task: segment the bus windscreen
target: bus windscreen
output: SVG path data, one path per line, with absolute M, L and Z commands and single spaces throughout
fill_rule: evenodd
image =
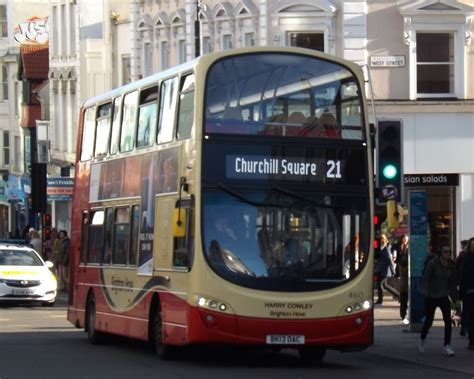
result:
M 218 61 L 211 67 L 207 76 L 205 106 L 205 134 L 249 134 L 308 138 L 331 138 L 355 140 L 365 139 L 363 132 L 363 117 L 361 92 L 354 74 L 342 65 L 314 57 L 289 55 L 281 53 L 268 53 L 255 55 L 251 54 L 225 58 Z

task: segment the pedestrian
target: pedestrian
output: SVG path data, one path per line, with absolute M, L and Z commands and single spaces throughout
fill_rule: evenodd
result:
M 459 291 L 463 304 L 463 311 L 465 308 L 465 326 L 467 331 L 469 342 L 468 347 L 470 350 L 474 350 L 474 238 L 471 238 L 468 243 L 468 249 L 463 259 L 463 263 L 461 271 L 461 276 L 460 280 Z
M 60 281 L 59 290 L 67 291 L 68 287 L 69 271 L 70 247 L 70 240 L 66 230 L 62 230 L 59 232 L 60 246 L 59 244 L 58 259 L 59 281 Z
M 440 253 L 436 256 L 428 261 L 424 270 L 421 280 L 421 291 L 424 298 L 425 312 L 425 319 L 422 327 L 417 346 L 420 353 L 424 352 L 425 341 L 434 319 L 436 308 L 439 307 L 442 313 L 444 324 L 444 354 L 447 356 L 454 356 L 454 352 L 451 346 L 451 340 L 452 328 L 450 295 L 454 301 L 457 296 L 455 276 L 455 267 L 454 263 L 451 259 L 451 251 L 449 246 L 442 246 Z
M 31 228 L 29 234 L 29 246 L 35 250 L 38 254 L 44 258 L 42 255 L 42 241 L 40 237 L 38 232 L 33 228 Z
M 400 281 L 399 290 L 400 312 L 400 316 L 404 325 L 408 325 L 409 321 L 407 317 L 409 283 L 408 285 L 409 271 L 409 247 L 408 243 L 409 239 L 407 235 L 402 235 L 399 241 L 397 254 L 397 258 L 396 263 Z
M 383 299 L 384 283 L 387 277 L 391 277 L 395 275 L 392 256 L 390 251 L 390 247 L 388 243 L 388 239 L 385 234 L 381 234 L 381 244 L 380 255 L 375 264 L 374 273 L 376 277 L 377 289 L 377 293 L 378 297 L 375 304 L 383 304 Z
M 456 278 L 458 286 L 460 286 L 461 273 L 463 265 L 464 256 L 469 250 L 469 240 L 461 240 L 461 250 L 458 255 L 456 259 L 455 264 Z M 460 330 L 460 335 L 464 337 L 467 331 L 466 326 L 467 315 L 466 308 L 462 302 L 462 298 L 460 295 L 461 303 Z

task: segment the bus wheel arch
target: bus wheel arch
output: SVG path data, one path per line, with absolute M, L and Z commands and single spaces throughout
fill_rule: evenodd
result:
M 161 360 L 172 360 L 175 356 L 175 347 L 164 343 L 163 340 L 163 327 L 161 307 L 161 302 L 159 294 L 155 293 L 152 298 L 150 305 L 149 324 L 149 340 L 152 345 L 158 356 Z
M 87 296 L 86 305 L 85 325 L 85 329 L 90 343 L 94 345 L 98 345 L 106 341 L 105 340 L 104 333 L 97 331 L 96 326 L 96 304 L 94 292 L 92 289 L 90 289 Z

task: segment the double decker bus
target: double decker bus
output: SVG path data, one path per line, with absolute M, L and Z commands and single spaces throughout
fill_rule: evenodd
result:
M 349 61 L 306 49 L 266 47 L 234 50 L 210 54 L 87 100 L 80 111 L 72 216 L 70 282 L 68 320 L 86 331 L 91 344 L 100 343 L 110 333 L 152 342 L 163 360 L 179 351 L 179 346 L 197 344 L 237 344 L 276 349 L 297 348 L 302 359 L 321 360 L 327 349 L 354 351 L 365 349 L 373 342 L 373 227 L 373 175 L 371 146 L 362 69 Z

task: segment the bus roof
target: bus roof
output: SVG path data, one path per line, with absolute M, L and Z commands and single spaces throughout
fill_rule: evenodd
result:
M 330 59 L 345 65 L 354 72 L 361 74 L 361 67 L 352 62 L 336 56 L 326 54 L 318 51 L 296 47 L 267 47 L 260 47 L 240 48 L 206 54 L 179 65 L 167 69 L 139 80 L 126 84 L 88 99 L 84 101 L 83 106 L 86 108 L 93 105 L 102 103 L 119 96 L 137 89 L 153 85 L 162 79 L 187 70 L 196 65 L 199 61 L 204 61 L 208 64 L 225 56 L 248 54 L 260 52 L 293 53 L 308 55 L 313 55 L 325 59 Z

